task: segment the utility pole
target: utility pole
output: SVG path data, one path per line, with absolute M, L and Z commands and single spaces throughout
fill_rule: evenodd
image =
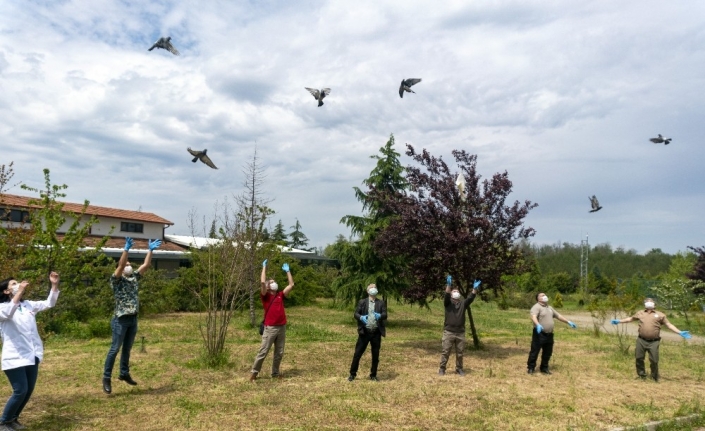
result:
M 580 272 L 580 283 L 582 287 L 583 294 L 585 299 L 587 299 L 588 287 L 588 262 L 589 248 L 588 235 L 586 234 L 585 240 L 581 240 L 581 249 Z

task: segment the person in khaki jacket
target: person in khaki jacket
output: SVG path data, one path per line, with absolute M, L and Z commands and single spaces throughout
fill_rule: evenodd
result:
M 649 355 L 651 373 L 651 378 L 658 383 L 659 379 L 658 363 L 659 359 L 660 331 L 662 325 L 664 325 L 687 340 L 691 338 L 689 331 L 681 331 L 669 321 L 664 313 L 655 310 L 655 301 L 651 298 L 644 299 L 644 309 L 637 312 L 633 316 L 622 319 L 612 319 L 611 323 L 615 325 L 622 323 L 628 323 L 638 319 L 639 323 L 638 336 L 635 349 L 636 369 L 639 378 L 646 379 L 645 360 L 646 351 Z
M 531 308 L 530 315 L 534 328 L 532 332 L 532 338 L 530 351 L 527 363 L 527 374 L 534 374 L 539 352 L 541 352 L 540 371 L 543 374 L 548 375 L 552 374 L 549 368 L 549 362 L 552 356 L 554 341 L 553 333 L 554 331 L 554 318 L 569 325 L 573 329 L 577 328 L 576 324 L 568 320 L 561 315 L 552 307 L 548 305 L 548 297 L 544 292 L 539 292 L 536 296 L 537 303 Z

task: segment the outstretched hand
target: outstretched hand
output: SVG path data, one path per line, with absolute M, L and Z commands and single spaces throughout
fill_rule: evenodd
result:
M 452 277 L 451 275 L 447 275 L 446 280 L 446 284 L 447 286 L 451 286 L 452 284 Z
M 684 339 L 691 339 L 692 337 L 689 331 L 680 331 L 679 335 L 680 334 Z
M 155 241 L 149 241 L 148 243 L 148 247 L 150 251 L 152 251 L 161 246 L 162 242 L 161 240 L 157 239 L 153 240 Z
M 126 237 L 125 240 L 126 240 L 124 248 L 124 251 L 129 251 L 130 249 L 133 245 L 133 239 L 129 237 Z
M 290 268 L 288 263 L 284 263 L 282 266 L 282 270 L 287 273 L 290 272 Z
M 611 324 L 616 325 L 620 324 L 620 320 L 618 319 L 612 319 L 611 322 Z
M 262 267 L 265 268 L 267 265 L 268 259 L 265 259 L 262 263 Z
M 481 281 L 479 280 L 475 280 L 473 284 L 473 289 L 478 289 L 479 285 L 480 287 Z
M 571 328 L 576 329 L 577 327 L 577 326 L 574 322 L 570 321 L 568 321 L 568 324 Z

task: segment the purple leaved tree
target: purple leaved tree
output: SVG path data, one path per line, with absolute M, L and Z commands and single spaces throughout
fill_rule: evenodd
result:
M 444 161 L 431 155 L 425 149 L 419 154 L 407 143 L 407 154 L 422 167 L 409 166 L 407 172 L 410 193 L 397 193 L 381 190 L 372 191 L 388 211 L 396 215 L 376 240 L 375 245 L 381 256 L 402 257 L 408 264 L 411 286 L 402 293 L 407 301 L 424 305 L 427 299 L 442 295 L 446 274 L 452 275 L 454 284 L 465 297 L 470 293 L 474 280 L 482 280 L 482 288 L 492 289 L 496 293 L 501 289 L 500 276 L 521 270 L 522 254 L 516 245 L 519 240 L 528 238 L 536 234 L 533 228 L 523 226 L 523 220 L 537 204 L 516 201 L 510 206 L 505 203 L 513 187 L 506 172 L 496 174 L 490 179 L 482 181 L 476 170 L 476 156 L 454 149 L 453 155 L 460 170 L 460 179 L 457 172 L 452 172 Z M 480 345 L 470 307 L 467 311 L 474 345 L 477 349 Z

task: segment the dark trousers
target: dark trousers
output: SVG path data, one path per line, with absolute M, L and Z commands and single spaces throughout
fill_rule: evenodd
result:
M 547 371 L 549 367 L 549 362 L 552 355 L 554 342 L 553 333 L 544 333 L 546 332 L 537 333 L 535 327 L 532 334 L 531 348 L 527 363 L 527 368 L 531 370 L 535 369 L 539 351 L 541 351 L 541 356 L 540 371 Z
M 360 360 L 366 349 L 368 344 L 370 344 L 372 357 L 370 377 L 376 377 L 379 360 L 379 354 L 381 346 L 381 333 L 378 328 L 373 332 L 365 330 L 365 335 L 359 335 L 355 348 L 353 360 L 350 369 L 350 375 L 355 376 L 357 375 Z
M 113 368 L 118 353 L 122 347 L 122 352 L 120 362 L 120 376 L 129 375 L 130 371 L 129 366 L 130 354 L 136 335 L 138 327 L 137 319 L 137 315 L 127 315 L 119 317 L 115 317 L 111 320 L 112 336 L 112 344 L 105 361 L 103 378 L 111 378 Z
M 637 339 L 635 351 L 636 367 L 637 374 L 641 377 L 646 377 L 645 360 L 646 353 L 648 352 L 650 362 L 651 376 L 654 380 L 659 380 L 659 369 L 658 365 L 659 359 L 659 351 L 660 339 L 649 341 L 639 337 Z
M 8 423 L 18 419 L 25 406 L 29 400 L 35 387 L 38 374 L 39 359 L 35 357 L 35 365 L 24 366 L 4 371 L 11 384 L 13 391 L 4 408 L 0 423 Z

